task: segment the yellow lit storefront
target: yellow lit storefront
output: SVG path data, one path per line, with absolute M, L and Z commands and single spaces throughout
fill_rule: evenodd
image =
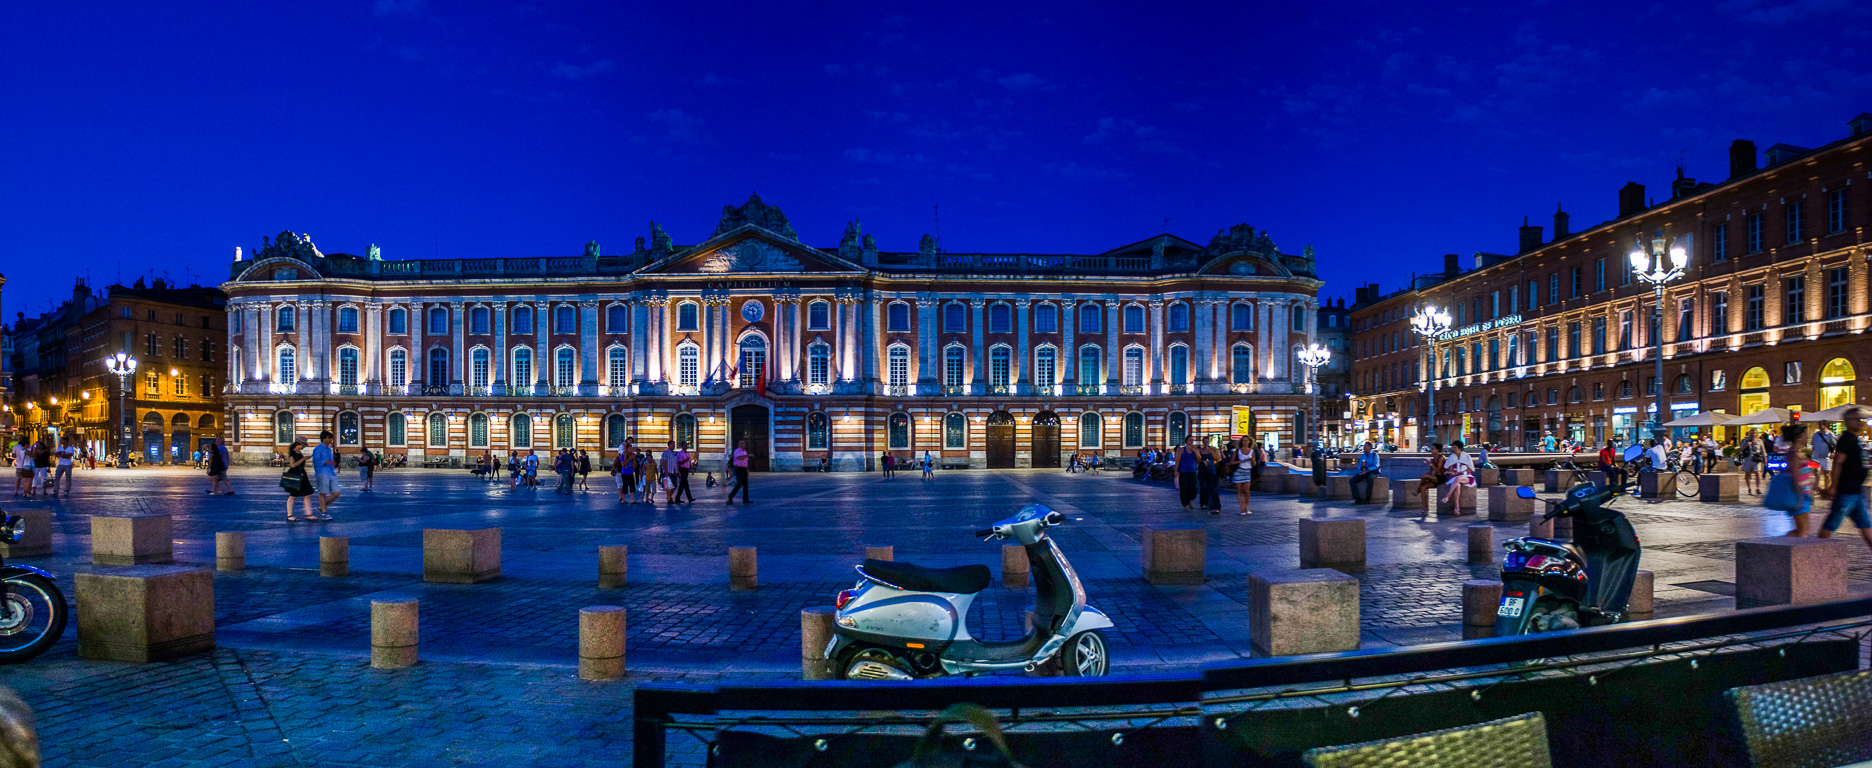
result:
M 1843 358 L 1836 358 L 1825 365 L 1821 372 L 1821 384 L 1819 390 L 1819 411 L 1855 402 L 1855 368 L 1849 361 Z

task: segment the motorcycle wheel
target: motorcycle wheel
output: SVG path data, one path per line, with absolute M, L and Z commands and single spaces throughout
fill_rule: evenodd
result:
M 1109 669 L 1109 658 L 1108 647 L 1101 633 L 1096 630 L 1088 630 L 1074 635 L 1067 643 L 1060 653 L 1060 665 L 1066 676 L 1094 677 L 1107 675 Z
M 62 635 L 68 619 L 68 606 L 62 593 L 53 581 L 37 574 L 23 574 L 0 582 L 0 664 L 24 662 L 42 653 L 53 645 Z

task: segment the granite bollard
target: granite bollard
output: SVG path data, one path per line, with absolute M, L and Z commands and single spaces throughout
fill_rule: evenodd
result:
M 626 631 L 626 610 L 620 606 L 592 606 L 579 610 L 579 678 L 586 680 L 614 680 L 623 676 L 625 669 Z
M 320 576 L 325 577 L 343 577 L 349 574 L 349 554 L 348 537 L 340 537 L 320 536 L 319 541 L 319 556 Z
M 215 532 L 216 554 L 216 571 L 245 571 L 245 538 L 243 532 Z
M 210 569 L 181 566 L 142 565 L 76 575 L 77 594 L 78 654 L 83 658 L 144 662 L 170 659 L 215 647 L 215 626 L 213 573 Z
M 1847 546 L 1844 542 L 1826 539 L 1787 537 L 1774 537 L 1736 541 L 1736 605 L 1738 609 L 1771 605 L 1810 603 L 1844 599 L 1847 595 Z
M 1278 656 L 1356 650 L 1359 646 L 1359 583 L 1357 579 L 1333 569 L 1261 570 L 1249 575 L 1249 621 L 1252 646 L 1257 653 Z
M 1710 473 L 1698 476 L 1698 486 L 1699 500 L 1706 503 L 1725 503 L 1738 501 L 1740 493 L 1740 475 L 1733 473 Z
M 1172 525 L 1145 529 L 1142 543 L 1141 564 L 1146 580 L 1153 585 L 1202 584 L 1205 578 L 1206 543 L 1206 529 L 1197 525 Z
M 1654 600 L 1655 584 L 1654 572 L 1646 570 L 1638 570 L 1635 575 L 1627 610 L 1627 621 L 1643 621 L 1655 618 L 1655 604 Z
M 1493 538 L 1494 526 L 1486 524 L 1471 524 L 1466 527 L 1468 563 L 1473 564 L 1485 564 L 1493 562 L 1494 543 Z
M 423 552 L 424 582 L 467 584 L 480 583 L 497 579 L 501 576 L 501 528 L 480 529 L 423 529 Z
M 419 622 L 419 602 L 413 599 L 400 600 L 373 600 L 371 604 L 371 667 L 378 669 L 399 669 L 415 665 L 418 660 Z
M 1571 482 L 1575 474 L 1575 470 L 1549 469 L 1545 471 L 1544 486 L 1544 491 L 1548 493 L 1561 493 L 1567 490 L 1567 483 Z
M 801 626 L 802 678 L 808 680 L 826 680 L 835 678 L 832 661 L 825 656 L 825 652 L 833 636 L 836 609 L 829 607 L 810 607 L 801 610 L 800 616 Z
M 1299 559 L 1303 569 L 1327 568 L 1350 572 L 1363 571 L 1366 561 L 1366 522 L 1360 518 L 1303 518 L 1298 521 L 1299 529 Z
M 627 545 L 606 545 L 598 547 L 598 584 L 600 589 L 611 589 L 623 587 L 628 583 L 628 557 L 629 549 Z
M 872 545 L 866 547 L 865 559 L 869 559 L 887 561 L 894 561 L 894 545 Z
M 1502 477 L 1502 483 L 1513 486 L 1531 486 L 1539 481 L 1539 471 L 1529 468 L 1512 468 L 1503 470 Z
M 729 549 L 729 566 L 730 588 L 737 592 L 758 589 L 758 559 L 757 548 L 752 546 L 736 546 Z
M 1492 636 L 1496 615 L 1501 599 L 1503 585 L 1500 581 L 1484 580 L 1468 580 L 1462 584 L 1463 626 L 1463 640 Z
M 129 514 L 125 515 L 91 515 L 92 559 L 94 564 L 116 566 L 173 563 L 171 516 L 166 514 Z
M 1669 498 L 1676 495 L 1675 473 L 1662 472 L 1639 472 L 1637 477 L 1639 489 L 1640 498 Z
M 1504 486 L 1488 487 L 1488 520 L 1500 522 L 1519 522 L 1529 519 L 1534 513 L 1534 498 L 1520 496 L 1518 486 Z
M 1476 485 L 1483 487 L 1498 486 L 1501 482 L 1501 469 L 1497 467 L 1477 467 L 1475 471 Z
M 1423 499 L 1420 493 L 1421 480 L 1414 478 L 1400 480 L 1390 485 L 1390 491 L 1392 500 L 1390 509 L 1395 510 L 1407 510 L 1414 513 L 1423 511 L 1424 505 Z
M 1004 587 L 1018 589 L 1025 588 L 1029 582 L 1031 567 L 1024 546 L 1017 544 L 1004 544 L 1002 548 L 1002 582 Z
M 1310 474 L 1291 473 L 1279 476 L 1282 484 L 1279 493 L 1290 495 L 1304 495 L 1307 489 L 1312 487 L 1312 479 Z

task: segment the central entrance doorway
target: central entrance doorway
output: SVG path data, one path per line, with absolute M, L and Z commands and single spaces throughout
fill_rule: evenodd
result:
M 988 416 L 986 422 L 986 466 L 991 469 L 1000 468 L 1012 468 L 1016 466 L 1015 451 L 1015 421 L 1013 416 L 1005 411 L 997 410 Z
M 1031 466 L 1037 468 L 1059 468 L 1061 459 L 1059 430 L 1060 420 L 1056 413 L 1049 410 L 1037 413 L 1033 418 L 1031 433 L 1032 439 L 1032 455 Z
M 769 411 L 764 405 L 737 405 L 730 411 L 730 441 L 725 455 L 731 455 L 741 440 L 746 440 L 750 471 L 764 472 L 769 470 L 769 442 L 768 437 Z

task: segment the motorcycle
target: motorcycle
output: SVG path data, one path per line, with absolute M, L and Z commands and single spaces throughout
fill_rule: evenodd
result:
M 1067 522 L 1064 514 L 1031 503 L 1012 516 L 974 533 L 986 541 L 1012 539 L 1023 546 L 1036 587 L 1035 626 L 1017 641 L 989 641 L 975 638 L 965 623 L 972 601 L 993 581 L 990 569 L 982 564 L 940 569 L 869 558 L 855 569 L 862 578 L 853 588 L 837 594 L 834 634 L 825 651 L 837 678 L 861 680 L 906 680 L 962 674 L 975 675 L 994 671 L 1033 670 L 1056 658 L 1068 676 L 1103 676 L 1109 671 L 1109 650 L 1102 631 L 1115 625 L 1104 613 L 1088 605 L 1081 581 L 1046 531 Z
M 24 662 L 39 655 L 52 646 L 62 635 L 68 619 L 68 606 L 52 575 L 40 569 L 22 565 L 6 565 L 0 560 L 0 664 Z M 22 517 L 0 513 L 0 539 L 14 544 L 24 536 L 26 524 Z
M 1642 547 L 1628 519 L 1608 505 L 1630 488 L 1630 483 L 1604 487 L 1583 483 L 1573 486 L 1544 518 L 1574 517 L 1574 542 L 1532 537 L 1516 538 L 1504 543 L 1503 588 L 1493 636 L 1502 637 L 1612 624 L 1625 619 Z M 1642 457 L 1643 449 L 1634 445 L 1625 451 L 1622 458 L 1629 467 Z M 1522 498 L 1533 498 L 1532 489 L 1520 488 Z

